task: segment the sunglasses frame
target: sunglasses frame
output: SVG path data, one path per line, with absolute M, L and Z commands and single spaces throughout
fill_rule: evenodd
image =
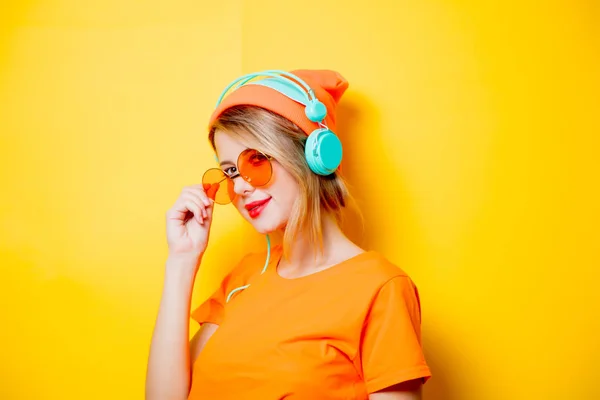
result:
M 271 181 L 273 173 L 272 160 L 275 159 L 271 156 L 259 150 L 251 148 L 245 148 L 239 155 L 236 161 L 235 165 L 236 169 L 236 173 L 230 176 L 224 171 L 220 168 L 210 168 L 204 172 L 203 176 L 203 180 L 207 173 L 212 170 L 218 170 L 225 178 L 215 183 L 218 184 L 226 180 L 230 180 L 232 183 L 234 178 L 241 177 L 245 181 L 254 187 L 264 187 Z M 269 180 L 265 184 L 261 185 L 256 185 L 252 183 L 251 178 L 242 175 L 239 169 L 239 161 L 243 154 L 244 154 L 250 151 L 254 151 L 262 155 L 269 161 L 271 170 Z M 226 203 L 216 203 L 224 205 L 228 204 L 233 200 L 231 199 Z M 216 201 L 216 192 L 215 194 L 215 203 Z

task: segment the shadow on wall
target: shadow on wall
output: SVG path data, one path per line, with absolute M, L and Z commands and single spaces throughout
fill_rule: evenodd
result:
M 343 146 L 342 176 L 346 179 L 351 193 L 355 199 L 362 218 L 354 209 L 349 209 L 343 228 L 350 239 L 362 247 L 371 249 L 373 243 L 371 238 L 376 239 L 376 234 L 371 227 L 380 225 L 374 220 L 377 216 L 367 205 L 372 204 L 373 182 L 361 167 L 365 162 L 371 162 L 374 155 L 382 151 L 381 137 L 373 137 L 367 142 L 366 138 L 368 134 L 366 130 L 380 131 L 379 124 L 375 109 L 364 97 L 354 92 L 348 92 L 339 104 L 337 112 L 337 134 L 342 142 Z
M 356 201 L 364 220 L 364 228 L 360 218 L 355 211 L 349 210 L 343 228 L 348 237 L 363 248 L 385 252 L 385 243 L 392 238 L 400 236 L 402 228 L 392 223 L 380 209 L 382 204 L 390 206 L 400 204 L 402 209 L 400 223 L 415 224 L 414 214 L 410 208 L 411 198 L 401 180 L 391 181 L 383 174 L 374 178 L 372 174 L 377 171 L 395 171 L 393 176 L 401 176 L 397 163 L 390 159 L 387 152 L 378 110 L 367 98 L 357 92 L 348 92 L 338 106 L 337 123 L 337 133 L 343 144 L 344 157 L 342 167 L 342 172 Z M 452 372 L 449 368 L 453 365 L 449 350 L 444 344 L 444 340 L 439 331 L 427 331 L 422 332 L 425 356 L 433 376 L 424 386 L 424 398 L 431 400 L 458 400 L 459 396 L 455 385 L 451 381 Z M 411 240 L 397 240 L 393 245 L 400 255 L 404 250 L 398 247 L 415 241 Z
M 431 400 L 458 400 L 462 397 L 458 395 L 458 382 L 452 382 L 451 376 L 460 375 L 450 370 L 458 364 L 451 360 L 458 358 L 452 357 L 451 346 L 444 342 L 444 337 L 435 337 L 436 334 L 441 334 L 441 331 L 423 331 L 423 345 L 425 353 L 425 357 L 431 371 L 432 377 L 424 386 L 423 395 L 424 399 Z
M 363 216 L 365 227 L 363 232 L 360 220 L 356 217 L 356 213 L 351 212 L 344 227 L 347 234 L 353 241 L 367 249 L 385 252 L 391 249 L 401 258 L 390 260 L 398 265 L 407 265 L 408 261 L 405 257 L 415 251 L 407 251 L 402 247 L 419 240 L 414 236 L 419 224 L 412 209 L 413 195 L 407 191 L 407 186 L 403 181 L 403 174 L 398 161 L 391 158 L 391 154 L 386 147 L 391 144 L 385 141 L 398 132 L 383 132 L 379 112 L 376 106 L 361 94 L 350 92 L 339 105 L 337 130 L 344 147 L 344 158 L 342 166 L 342 173 L 348 183 Z M 411 231 L 411 237 L 402 239 L 402 235 L 407 231 Z

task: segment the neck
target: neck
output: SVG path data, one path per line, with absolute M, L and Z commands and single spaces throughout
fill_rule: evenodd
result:
M 329 264 L 333 264 L 351 249 L 357 248 L 344 234 L 332 216 L 328 214 L 324 216 L 322 225 L 323 245 L 323 252 L 321 253 L 310 241 L 307 235 L 301 233 L 294 241 L 290 249 L 288 260 L 281 259 L 280 263 L 280 268 L 289 268 L 300 274 L 324 267 Z

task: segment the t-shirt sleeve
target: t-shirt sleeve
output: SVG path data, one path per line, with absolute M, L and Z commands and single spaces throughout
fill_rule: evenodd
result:
M 430 378 L 431 374 L 423 353 L 421 341 L 421 316 L 420 303 L 417 288 L 408 276 L 396 276 L 385 283 L 380 289 L 372 303 L 365 322 L 363 336 L 361 344 L 361 359 L 364 378 L 368 392 L 372 393 L 405 381 L 422 378 L 424 382 Z
M 191 312 L 191 318 L 198 322 L 199 324 L 208 323 L 212 323 L 217 325 L 221 324 L 223 318 L 225 301 L 224 288 L 222 283 L 221 286 L 207 299 Z
M 233 270 L 229 272 L 221 282 L 220 286 L 203 302 L 191 312 L 191 318 L 200 324 L 207 323 L 212 323 L 218 325 L 222 323 L 226 301 L 226 298 L 230 290 L 235 286 L 235 282 L 242 278 L 240 275 L 240 271 L 248 257 L 246 255 L 237 265 Z

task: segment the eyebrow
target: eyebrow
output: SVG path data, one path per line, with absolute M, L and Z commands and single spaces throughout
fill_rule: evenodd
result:
M 234 163 L 230 161 L 226 160 L 222 161 L 221 161 L 219 165 L 222 166 L 226 164 L 230 164 L 234 165 Z

